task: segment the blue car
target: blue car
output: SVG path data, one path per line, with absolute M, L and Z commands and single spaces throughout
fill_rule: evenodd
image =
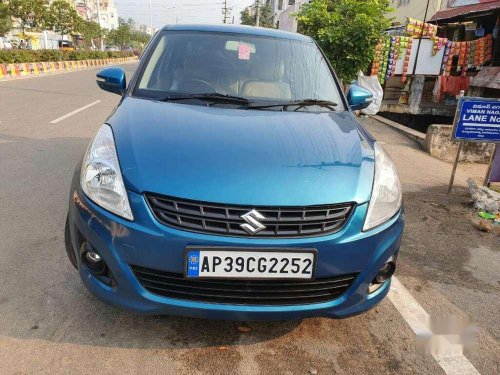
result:
M 371 93 L 352 84 L 347 98 L 326 57 L 310 37 L 275 30 L 237 26 L 172 26 L 161 29 L 148 45 L 128 86 L 122 67 L 109 67 L 96 74 L 99 87 L 122 96 L 120 103 L 94 137 L 73 177 L 66 228 L 66 248 L 71 263 L 77 268 L 86 287 L 100 300 L 136 312 L 234 320 L 277 320 L 316 317 L 344 318 L 361 313 L 377 305 L 389 291 L 391 277 L 395 270 L 404 224 L 401 185 L 394 165 L 385 151 L 357 121 L 353 112 L 370 104 Z

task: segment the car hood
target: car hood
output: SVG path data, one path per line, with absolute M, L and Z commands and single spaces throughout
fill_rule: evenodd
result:
M 117 151 L 126 188 L 137 193 L 152 192 L 182 198 L 211 202 L 246 205 L 300 206 L 349 202 L 363 203 L 369 200 L 373 181 L 374 163 L 373 140 L 359 125 L 351 112 L 306 113 L 259 110 L 246 110 L 162 102 L 125 97 L 107 122 L 113 127 Z

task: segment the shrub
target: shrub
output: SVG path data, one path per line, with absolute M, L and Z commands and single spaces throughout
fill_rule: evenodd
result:
M 38 62 L 61 61 L 77 61 L 91 59 L 100 59 L 115 58 L 130 57 L 134 56 L 134 53 L 130 51 L 102 51 L 80 50 L 71 51 L 49 50 L 20 50 L 16 49 L 14 50 L 0 50 L 0 63 L 23 63 Z

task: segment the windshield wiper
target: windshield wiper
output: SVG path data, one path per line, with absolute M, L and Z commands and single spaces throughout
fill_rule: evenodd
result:
M 193 99 L 205 101 L 211 101 L 215 103 L 226 102 L 226 103 L 247 104 L 251 103 L 251 101 L 243 97 L 236 96 L 214 92 L 209 93 L 193 94 L 172 94 L 157 100 L 162 101 L 177 101 Z
M 251 105 L 247 108 L 252 109 L 260 109 L 271 108 L 281 106 L 285 111 L 289 107 L 294 106 L 298 106 L 294 111 L 298 111 L 301 108 L 308 106 L 318 106 L 328 108 L 333 111 L 335 110 L 334 107 L 338 106 L 338 103 L 330 101 L 325 100 L 313 99 L 304 99 L 302 100 L 279 103 L 259 105 Z

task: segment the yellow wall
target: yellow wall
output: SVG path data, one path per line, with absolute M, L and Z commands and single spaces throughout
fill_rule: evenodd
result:
M 395 10 L 394 12 L 388 15 L 389 19 L 390 17 L 395 18 L 390 22 L 404 24 L 406 17 L 417 19 L 422 21 L 424 18 L 427 0 L 392 0 L 391 5 Z M 431 18 L 435 13 L 441 9 L 442 3 L 448 0 L 429 0 L 429 7 L 427 15 L 427 20 Z

